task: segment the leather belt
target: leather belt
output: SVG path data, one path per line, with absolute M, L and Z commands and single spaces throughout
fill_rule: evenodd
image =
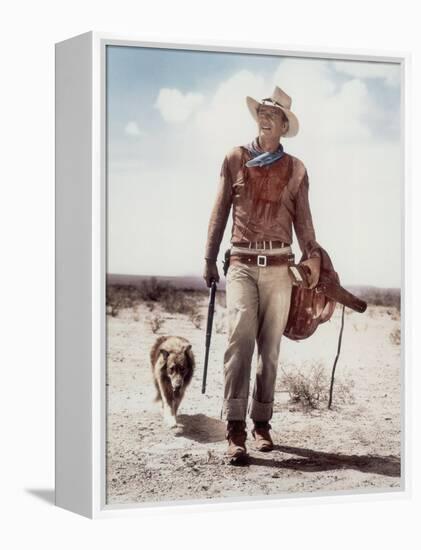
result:
M 279 241 L 257 241 L 255 242 L 244 242 L 232 243 L 233 246 L 238 247 L 252 249 L 257 249 L 270 250 L 274 248 L 284 248 L 290 246 L 290 244 Z
M 237 263 L 241 263 L 253 266 L 264 267 L 287 265 L 294 265 L 294 254 L 272 255 L 241 254 L 232 254 L 230 257 L 230 264 Z

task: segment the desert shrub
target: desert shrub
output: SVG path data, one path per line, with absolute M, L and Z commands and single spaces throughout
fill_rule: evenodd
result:
M 158 315 L 156 315 L 148 319 L 149 325 L 151 329 L 154 334 L 158 332 L 158 330 L 162 327 L 165 322 L 165 319 Z
M 389 336 L 391 343 L 395 345 L 400 345 L 401 341 L 401 332 L 400 328 L 397 328 L 391 332 Z
M 311 367 L 310 373 L 306 374 L 300 370 L 294 370 L 294 372 L 288 372 L 284 370 L 281 379 L 282 385 L 286 388 L 293 403 L 299 403 L 306 407 L 313 408 L 318 408 L 320 402 L 326 400 L 326 396 L 327 380 L 322 363 L 317 363 Z
M 399 321 L 400 319 L 400 311 L 399 311 L 395 308 L 391 311 L 390 316 L 391 314 L 391 319 L 395 321 Z
M 142 300 L 146 302 L 157 302 L 161 301 L 164 296 L 171 292 L 173 288 L 171 284 L 158 281 L 156 277 L 151 277 L 151 278 L 141 281 L 139 288 L 139 293 Z
M 368 323 L 357 322 L 353 322 L 352 325 L 355 331 L 358 332 L 363 332 L 367 331 L 368 327 Z
M 198 313 L 191 313 L 189 317 L 195 328 L 199 329 L 201 328 L 204 317 L 202 314 Z
M 169 313 L 174 313 L 183 314 L 191 316 L 198 313 L 198 305 L 196 299 L 194 295 L 186 295 L 183 291 L 179 290 L 173 290 L 170 292 L 168 292 L 163 295 L 160 301 L 162 308 Z
M 355 294 L 372 305 L 390 307 L 394 307 L 400 312 L 401 298 L 400 290 L 395 288 L 388 288 L 364 287 L 353 289 Z
M 225 322 L 223 318 L 217 318 L 215 324 L 215 330 L 217 334 L 224 334 L 225 332 Z
M 129 285 L 115 284 L 107 286 L 106 302 L 107 306 L 107 314 L 111 315 L 115 317 L 121 309 L 136 308 L 139 304 L 145 303 L 150 312 L 154 311 L 156 306 L 160 305 L 163 310 L 169 313 L 186 315 L 192 320 L 193 324 L 200 326 L 202 320 L 200 317 L 199 301 L 205 297 L 206 293 L 198 291 L 185 291 L 175 288 L 169 283 L 158 281 L 156 277 L 143 280 L 138 285 Z
M 112 315 L 113 313 L 113 309 L 111 305 L 107 305 L 106 308 L 106 315 Z
M 287 371 L 283 368 L 280 383 L 287 391 L 290 397 L 290 402 L 301 405 L 304 409 L 319 409 L 321 405 L 328 402 L 330 385 L 330 376 L 321 362 L 315 362 L 310 368 L 300 369 L 295 367 L 291 370 Z M 346 383 L 335 380 L 333 395 L 333 403 L 344 403 L 353 399 L 351 389 L 354 385 L 350 382 Z
M 366 311 L 366 314 L 372 319 L 376 318 L 376 308 L 370 307 L 368 307 Z
M 138 288 L 132 285 L 107 285 L 106 297 L 107 311 L 109 308 L 110 313 L 113 317 L 117 316 L 120 310 L 126 308 L 131 308 L 139 304 L 142 300 Z
M 121 307 L 120 303 L 116 303 L 107 308 L 107 314 L 111 315 L 113 317 L 117 317 L 121 308 Z
M 164 295 L 171 293 L 172 288 L 171 284 L 159 282 L 156 277 L 152 277 L 143 281 L 137 285 L 111 284 L 107 285 L 106 298 L 106 304 L 109 306 L 111 315 L 115 316 L 120 309 L 130 308 L 134 308 L 142 302 L 147 302 L 150 310 L 154 309 L 153 302 L 159 302 Z M 148 304 L 152 304 L 151 308 Z

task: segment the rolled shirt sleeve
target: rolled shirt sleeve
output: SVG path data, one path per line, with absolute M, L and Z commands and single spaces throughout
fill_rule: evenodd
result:
M 306 258 L 315 257 L 320 257 L 319 246 L 316 241 L 315 232 L 313 224 L 308 195 L 309 191 L 309 183 L 307 171 L 306 170 L 299 186 L 296 197 L 296 207 L 295 216 L 293 221 L 295 231 L 301 251 Z

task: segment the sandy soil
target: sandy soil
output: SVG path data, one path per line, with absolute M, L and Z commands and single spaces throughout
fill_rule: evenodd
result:
M 230 466 L 225 459 L 225 424 L 220 418 L 223 388 L 222 362 L 226 339 L 223 305 L 217 306 L 208 373 L 207 392 L 202 396 L 201 389 L 205 334 L 205 321 L 199 329 L 185 315 L 169 315 L 157 306 L 152 313 L 143 304 L 137 308 L 122 310 L 117 317 L 108 316 L 108 367 L 107 490 L 109 504 L 212 499 L 325 492 L 349 490 L 379 490 L 400 487 L 400 345 L 390 336 L 401 327 L 399 314 L 394 308 L 370 307 L 364 315 L 347 310 L 341 355 L 338 363 L 333 408 L 329 411 L 324 401 L 317 410 L 308 410 L 291 403 L 279 370 L 272 425 L 276 447 L 272 453 L 259 453 L 253 450 L 253 442 L 249 438 L 250 464 L 244 467 Z M 196 373 L 179 410 L 179 428 L 171 429 L 164 426 L 159 405 L 153 402 L 154 391 L 148 353 L 156 338 L 163 334 L 181 335 L 191 340 L 196 358 Z M 324 365 L 329 378 L 336 352 L 341 310 L 338 306 L 331 321 L 321 326 L 309 340 L 298 343 L 283 339 L 281 353 L 281 367 L 290 374 L 300 370 L 306 375 L 317 362 Z M 152 332 L 149 319 L 158 314 L 166 321 L 156 333 Z M 207 305 L 205 297 L 200 305 L 205 315 Z

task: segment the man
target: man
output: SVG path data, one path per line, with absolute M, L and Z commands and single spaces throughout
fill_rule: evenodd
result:
M 239 463 L 247 459 L 246 438 L 246 422 L 252 355 L 257 341 L 258 362 L 249 413 L 254 425 L 252 432 L 257 450 L 265 452 L 273 450 L 273 442 L 270 434 L 276 376 L 281 338 L 287 322 L 290 305 L 292 281 L 289 269 L 293 226 L 301 249 L 307 260 L 303 261 L 310 273 L 309 287 L 314 288 L 319 280 L 320 260 L 308 199 L 308 179 L 306 169 L 300 160 L 284 152 L 280 139 L 297 135 L 299 127 L 297 118 L 291 110 L 291 98 L 277 86 L 271 97 L 258 102 L 250 97 L 245 98 L 250 112 L 257 123 L 258 137 L 249 145 L 233 148 L 225 158 L 222 167 L 219 187 L 209 224 L 205 258 L 204 278 L 210 287 L 212 280 L 220 281 L 216 263 L 220 245 L 231 207 L 233 211 L 231 259 L 226 281 L 227 306 L 229 327 L 228 344 L 224 357 L 224 411 L 227 422 L 228 457 L 232 463 Z

